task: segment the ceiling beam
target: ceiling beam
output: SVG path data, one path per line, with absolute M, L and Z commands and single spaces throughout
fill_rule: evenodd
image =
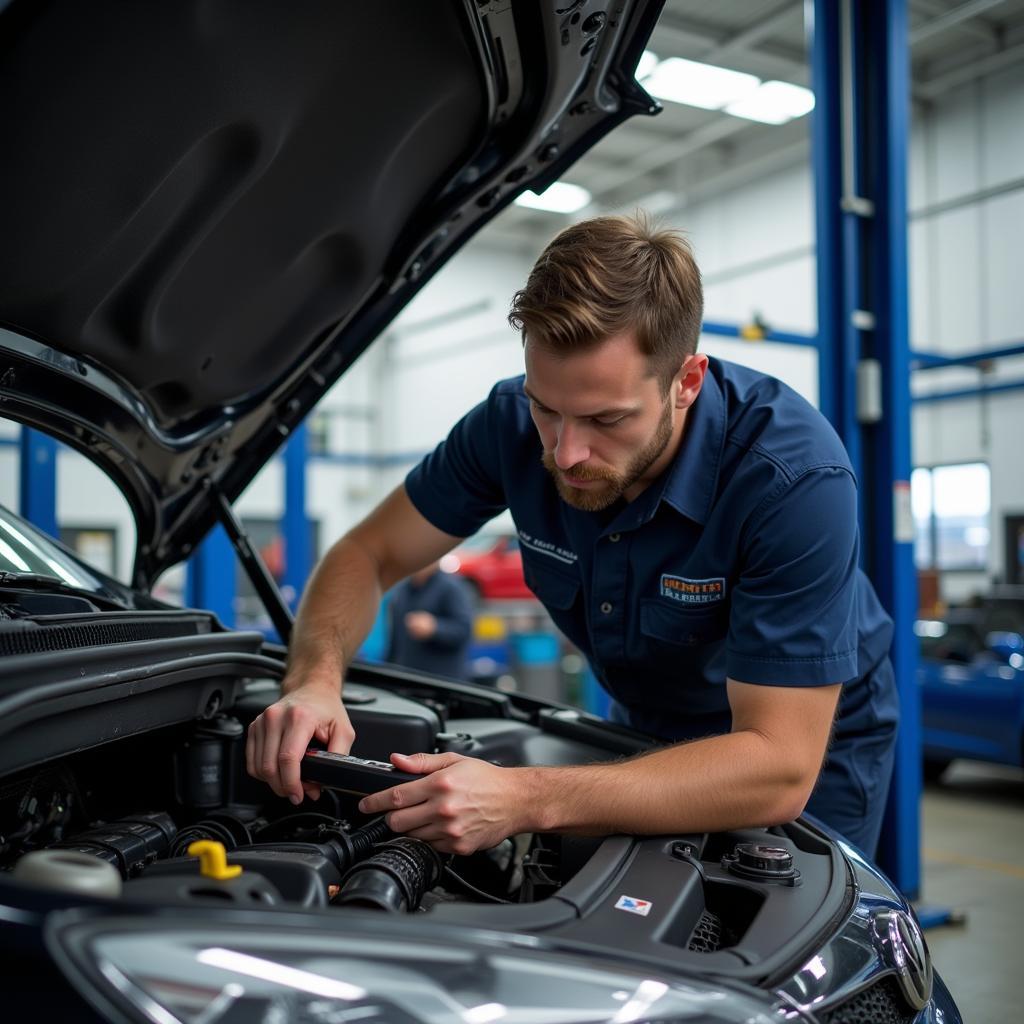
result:
M 1024 42 L 969 63 L 965 66 L 953 69 L 918 84 L 915 91 L 927 99 L 932 100 L 955 87 L 985 76 L 1024 60 Z
M 711 47 L 703 54 L 703 60 L 714 64 L 734 53 L 751 50 L 792 18 L 793 14 L 803 10 L 802 0 L 782 0 L 774 5 L 764 17 L 733 35 L 726 40 Z
M 677 200 L 671 208 L 663 210 L 662 214 L 676 213 L 784 169 L 799 165 L 807 165 L 810 149 L 809 139 L 805 138 L 793 141 L 779 148 L 752 158 L 745 158 L 732 167 L 719 171 L 695 184 L 688 184 L 677 195 Z M 614 212 L 628 212 L 637 204 L 635 200 L 609 208 Z M 666 185 L 667 192 L 673 190 Z
M 993 45 L 998 43 L 998 33 L 991 25 L 979 19 L 975 19 L 960 22 L 956 27 L 960 33 L 972 36 Z M 950 9 L 946 4 L 938 3 L 933 0 L 909 0 L 909 5 L 912 10 L 929 18 L 941 19 L 950 13 Z M 910 30 L 912 39 L 916 30 Z
M 926 22 L 909 33 L 911 46 L 952 28 L 963 28 L 963 22 L 974 18 L 995 7 L 1002 5 L 1006 0 L 972 0 Z M 990 29 L 985 30 L 992 42 L 997 42 L 997 33 Z
M 707 123 L 657 146 L 653 146 L 639 153 L 613 170 L 600 172 L 589 178 L 590 182 L 588 186 L 595 197 L 606 194 L 648 173 L 674 163 L 686 155 L 728 138 L 749 127 L 749 121 L 728 115 L 720 115 Z
M 656 25 L 650 48 L 658 52 L 660 46 L 667 46 L 670 52 L 664 54 L 659 52 L 659 56 L 679 55 L 707 61 L 710 55 L 727 48 L 731 52 L 741 52 L 728 45 L 737 34 L 734 30 L 724 29 L 681 17 L 671 11 L 665 11 Z M 743 50 L 747 55 L 779 78 L 798 84 L 807 84 L 808 74 L 805 53 L 800 49 L 774 43 L 760 45 L 755 48 L 749 43 Z M 775 26 L 774 21 L 767 31 Z

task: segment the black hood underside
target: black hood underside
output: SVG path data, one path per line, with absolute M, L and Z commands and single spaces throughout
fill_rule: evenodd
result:
M 252 0 L 14 2 L 0 5 L 0 107 L 5 136 L 0 182 L 0 407 L 5 415 L 48 430 L 103 464 L 129 498 L 140 530 L 134 582 L 140 587 L 190 552 L 217 518 L 210 487 L 233 500 L 318 399 L 440 265 L 477 229 L 526 187 L 543 188 L 609 129 L 632 114 L 656 109 L 631 76 L 660 4 L 624 4 L 614 13 L 600 3 L 457 0 L 286 3 Z
M 442 181 L 479 138 L 486 118 L 486 92 L 463 14 L 454 5 L 433 3 L 240 3 L 32 3 L 0 65 L 0 93 L 5 99 L 5 157 L 0 174 L 3 195 L 18 202 L 0 257 L 0 306 L 6 319 L 47 340 L 72 343 L 75 353 L 130 383 L 162 427 L 173 429 L 185 415 L 238 402 L 286 373 L 295 358 L 294 340 L 315 338 L 334 326 L 370 289 L 422 197 L 424 184 Z

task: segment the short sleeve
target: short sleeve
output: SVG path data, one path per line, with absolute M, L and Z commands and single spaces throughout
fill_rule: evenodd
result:
M 739 577 L 733 588 L 727 649 L 727 675 L 742 682 L 789 686 L 814 686 L 848 682 L 857 676 L 858 618 L 857 588 L 859 547 L 856 485 L 849 471 L 838 467 L 812 469 L 767 500 L 756 513 L 744 541 Z
M 485 523 L 506 509 L 507 502 L 500 472 L 501 459 L 500 440 L 503 435 L 496 388 L 484 402 L 474 408 L 455 424 L 447 438 L 410 471 L 405 480 L 406 491 L 414 506 L 435 527 L 453 536 L 465 537 L 474 533 Z

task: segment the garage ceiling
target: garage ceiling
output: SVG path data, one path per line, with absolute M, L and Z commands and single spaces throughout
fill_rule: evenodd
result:
M 505 211 L 482 235 L 494 244 L 535 249 L 571 219 L 644 206 L 659 215 L 676 213 L 692 203 L 771 171 L 809 158 L 809 116 L 776 126 L 666 101 L 663 112 L 654 118 L 635 118 L 616 130 L 572 168 L 563 179 L 585 187 L 593 197 L 591 205 L 571 217 L 514 206 Z M 805 3 L 795 0 L 669 0 L 648 47 L 660 58 L 681 57 L 798 85 L 810 86 L 805 33 Z M 1024 61 L 1024 0 L 908 0 L 912 54 L 912 94 L 915 112 L 984 75 Z

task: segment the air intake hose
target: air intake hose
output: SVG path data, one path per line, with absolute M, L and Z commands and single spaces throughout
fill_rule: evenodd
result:
M 417 910 L 424 894 L 438 883 L 443 865 L 440 856 L 426 843 L 420 840 L 402 836 L 382 845 L 374 855 L 354 866 L 342 880 L 340 891 L 333 901 L 336 905 L 357 906 L 394 912 Z

